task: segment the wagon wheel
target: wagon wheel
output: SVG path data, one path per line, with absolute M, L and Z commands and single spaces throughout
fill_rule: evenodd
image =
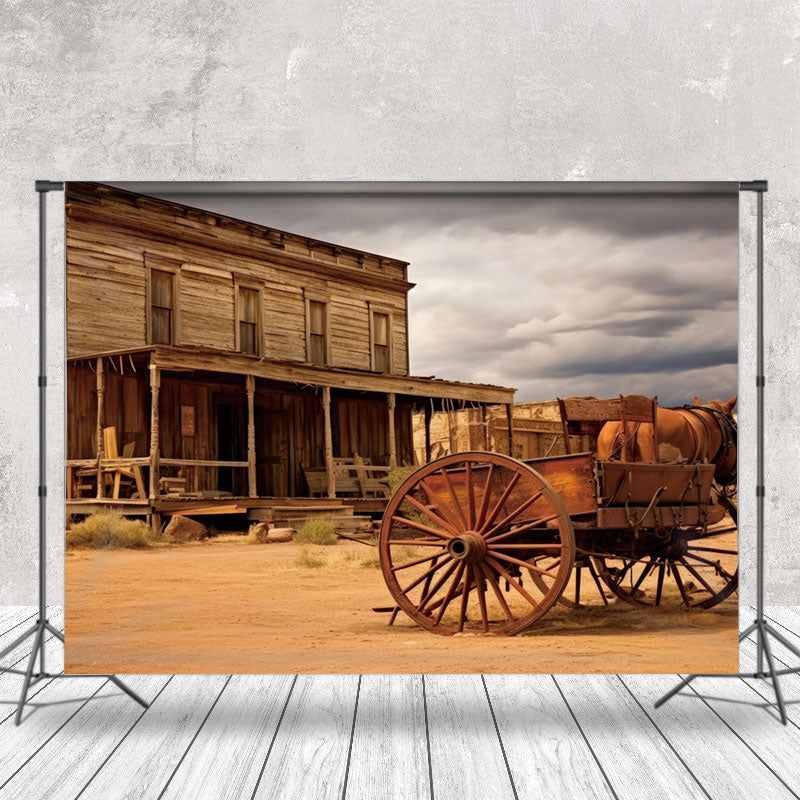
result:
M 572 524 L 562 500 L 548 482 L 525 463 L 494 453 L 471 452 L 446 456 L 418 469 L 398 488 L 388 503 L 382 522 L 379 545 L 382 572 L 396 604 L 418 624 L 434 632 L 446 635 L 464 632 L 515 634 L 534 622 L 554 605 L 569 580 L 576 551 Z M 558 566 L 544 571 L 549 583 L 543 590 L 524 580 L 523 573 L 538 570 L 531 559 L 544 553 L 558 558 Z
M 574 594 L 571 598 L 566 590 L 562 593 L 557 602 L 567 608 L 574 609 L 584 607 L 581 602 L 582 584 L 586 582 L 586 576 L 582 576 L 582 570 L 586 569 L 591 580 L 604 605 L 608 606 L 608 600 L 599 576 L 591 560 L 587 558 L 583 559 L 579 558 L 575 563 L 574 574 L 575 578 L 574 585 Z M 558 564 L 559 556 L 546 555 L 535 557 L 531 562 L 536 566 L 545 571 L 551 570 Z M 545 591 L 549 584 L 549 580 L 539 571 L 529 570 L 530 577 L 540 590 Z
M 599 575 L 616 596 L 626 601 L 648 606 L 681 605 L 691 608 L 709 609 L 727 599 L 738 588 L 738 549 L 734 529 L 715 534 L 713 530 L 707 536 L 698 536 L 689 530 L 661 552 L 648 554 L 636 559 L 594 557 L 593 561 Z M 735 525 L 738 519 L 737 506 L 726 498 L 721 499 Z

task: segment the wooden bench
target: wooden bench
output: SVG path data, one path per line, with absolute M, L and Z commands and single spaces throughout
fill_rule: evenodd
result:
M 381 497 L 385 495 L 388 484 L 387 477 L 390 467 L 371 465 L 368 459 L 363 459 L 357 454 L 351 458 L 334 458 L 334 482 L 336 495 L 351 495 L 363 497 Z M 300 462 L 311 496 L 325 496 L 327 492 L 327 470 L 323 467 L 308 467 Z

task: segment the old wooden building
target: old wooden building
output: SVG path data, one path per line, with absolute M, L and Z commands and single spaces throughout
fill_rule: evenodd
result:
M 418 410 L 429 416 L 452 403 L 511 405 L 513 389 L 409 376 L 407 262 L 96 184 L 68 183 L 66 195 L 67 293 L 68 510 L 82 514 L 107 504 L 150 516 L 177 511 L 249 510 L 299 498 L 319 498 L 316 503 L 352 501 L 370 509 L 381 506 L 383 479 L 393 466 L 415 463 L 411 413 Z

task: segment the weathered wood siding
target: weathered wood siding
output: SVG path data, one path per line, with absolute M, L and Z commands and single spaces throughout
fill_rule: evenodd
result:
M 406 341 L 407 289 L 405 263 L 347 250 L 177 205 L 88 184 L 67 184 L 67 331 L 69 356 L 148 345 L 147 267 L 172 269 L 177 277 L 177 344 L 229 349 L 235 348 L 235 283 L 257 284 L 262 294 L 262 352 L 267 358 L 306 361 L 305 293 L 328 302 L 331 366 L 370 370 L 369 304 L 389 309 L 392 317 L 393 343 L 392 371 L 397 375 L 409 372 Z

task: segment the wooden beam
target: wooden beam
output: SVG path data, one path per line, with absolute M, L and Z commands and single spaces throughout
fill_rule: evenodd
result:
M 247 374 L 246 379 L 247 405 L 248 415 L 247 444 L 248 466 L 248 492 L 250 497 L 257 497 L 256 453 L 255 432 L 254 407 L 255 377 Z
M 424 416 L 425 438 L 425 463 L 429 463 L 431 460 L 431 432 L 430 428 L 432 411 L 430 402 L 426 402 L 424 406 Z
M 394 393 L 390 392 L 387 395 L 388 429 L 387 433 L 389 449 L 389 466 L 393 468 L 397 466 L 397 452 L 395 426 L 395 419 L 396 399 Z
M 513 439 L 513 405 L 509 402 L 506 406 L 506 412 L 508 427 L 508 454 L 513 457 L 514 456 Z
M 159 416 L 159 398 L 161 371 L 152 361 L 149 366 L 150 372 L 151 404 L 150 456 L 150 473 L 149 496 L 152 501 L 159 495 L 160 461 Z
M 336 496 L 335 487 L 335 469 L 333 455 L 331 418 L 331 388 L 325 385 L 322 392 L 322 398 L 324 429 L 325 463 L 327 482 L 327 495 L 332 498 Z
M 105 455 L 105 448 L 103 430 L 105 423 L 104 394 L 105 385 L 104 362 L 104 358 L 100 357 L 96 361 L 97 414 L 96 425 L 97 461 L 97 489 L 96 496 L 100 498 L 104 497 L 104 480 L 103 469 L 101 463 Z

